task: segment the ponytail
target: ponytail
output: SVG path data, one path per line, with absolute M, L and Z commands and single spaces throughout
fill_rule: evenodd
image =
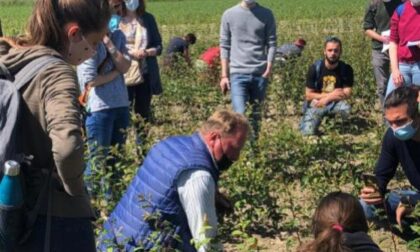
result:
M 43 45 L 59 51 L 63 49 L 67 43 L 65 31 L 65 25 L 72 22 L 76 23 L 84 34 L 87 34 L 91 32 L 99 32 L 106 28 L 110 15 L 108 0 L 37 0 L 34 7 L 33 13 L 28 22 L 26 35 L 25 44 L 30 45 Z

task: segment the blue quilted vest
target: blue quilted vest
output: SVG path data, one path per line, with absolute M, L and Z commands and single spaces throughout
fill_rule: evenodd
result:
M 125 251 L 132 251 L 137 247 L 143 247 L 146 251 L 156 245 L 175 248 L 185 251 L 197 251 L 190 243 L 192 236 L 189 229 L 186 215 L 180 203 L 176 185 L 180 174 L 188 170 L 205 170 L 210 172 L 217 185 L 219 174 L 206 145 L 197 133 L 190 136 L 175 136 L 160 142 L 151 149 L 128 189 L 104 225 L 104 231 L 99 239 L 98 249 L 105 252 L 107 247 L 121 248 Z M 171 227 L 169 231 L 163 231 L 162 220 L 170 221 Z M 159 219 L 145 220 L 146 216 L 155 216 L 157 212 L 161 216 Z M 156 236 L 150 237 L 151 233 L 156 229 L 161 232 L 155 232 Z M 174 236 L 179 237 L 177 242 Z

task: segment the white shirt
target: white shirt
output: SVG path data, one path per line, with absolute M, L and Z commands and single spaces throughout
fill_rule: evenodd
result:
M 201 241 L 206 238 L 216 237 L 217 233 L 217 224 L 218 226 L 215 203 L 216 186 L 214 180 L 209 172 L 204 170 L 190 170 L 181 173 L 177 184 L 177 188 L 181 204 L 186 214 L 189 226 L 192 236 L 195 241 Z M 221 252 L 222 248 L 221 244 L 217 243 L 212 245 L 212 249 L 219 248 Z M 199 248 L 198 252 L 205 252 L 209 246 L 207 245 Z M 204 227 L 211 227 L 207 230 L 204 230 Z

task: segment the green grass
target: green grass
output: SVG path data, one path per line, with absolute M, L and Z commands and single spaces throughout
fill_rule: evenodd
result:
M 248 144 L 239 161 L 222 177 L 221 184 L 236 202 L 234 215 L 225 219 L 221 227 L 222 236 L 232 250 L 250 251 L 253 244 L 252 236 L 259 235 L 259 245 L 265 247 L 261 239 L 281 240 L 280 245 L 272 246 L 269 251 L 292 251 L 301 241 L 310 237 L 310 218 L 319 198 L 331 191 L 342 190 L 356 194 L 361 185 L 359 175 L 363 172 L 372 172 L 379 150 L 383 131 L 381 113 L 374 109 L 377 101 L 370 59 L 370 41 L 364 37 L 361 25 L 367 0 L 260 0 L 261 4 L 272 9 L 278 24 L 278 44 L 291 41 L 298 36 L 303 36 L 308 43 L 303 55 L 293 64 L 281 69 L 276 67 L 268 91 L 258 148 L 254 152 Z M 122 159 L 117 168 L 125 171 L 123 181 L 114 181 L 110 184 L 116 192 L 122 193 L 149 149 L 156 142 L 170 135 L 191 133 L 218 107 L 230 107 L 230 99 L 221 95 L 217 85 L 199 78 L 198 73 L 190 69 L 181 68 L 171 73 L 163 72 L 164 94 L 153 99 L 156 124 L 145 126 L 142 146 L 136 146 L 131 135 L 124 151 L 115 153 Z M 322 45 L 326 35 L 338 35 L 343 41 L 344 52 L 342 59 L 353 66 L 355 77 L 355 85 L 352 99 L 353 115 L 350 121 L 330 120 L 323 123 L 323 130 L 327 133 L 320 138 L 303 138 L 296 128 L 300 119 L 306 71 L 311 63 L 322 56 Z M 151 1 L 147 2 L 148 10 L 156 17 L 165 45 L 172 36 L 195 32 L 198 38 L 197 44 L 191 47 L 193 57 L 197 57 L 207 47 L 218 44 L 220 18 L 224 10 L 239 2 L 238 0 L 211 0 Z M 21 32 L 31 11 L 30 4 L 3 5 L 1 1 L 0 16 L 5 34 L 17 34 Z M 374 238 L 385 251 L 394 251 L 390 233 L 372 232 Z M 391 183 L 394 188 L 406 183 L 400 172 L 398 178 Z M 106 207 L 99 201 L 94 204 L 104 212 L 111 209 L 115 201 Z M 399 251 L 405 251 L 405 246 L 403 242 L 397 246 Z

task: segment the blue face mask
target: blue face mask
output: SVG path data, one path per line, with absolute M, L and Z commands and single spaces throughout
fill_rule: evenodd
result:
M 119 15 L 113 14 L 111 17 L 111 18 L 108 24 L 108 28 L 110 32 L 114 32 L 115 30 L 119 29 L 119 25 L 121 18 Z
M 135 11 L 139 6 L 139 0 L 125 0 L 125 4 L 127 9 L 131 11 Z
M 411 121 L 406 124 L 393 130 L 394 134 L 394 136 L 400 140 L 405 141 L 410 139 L 415 135 L 416 131 L 416 130 L 412 125 L 413 121 Z

